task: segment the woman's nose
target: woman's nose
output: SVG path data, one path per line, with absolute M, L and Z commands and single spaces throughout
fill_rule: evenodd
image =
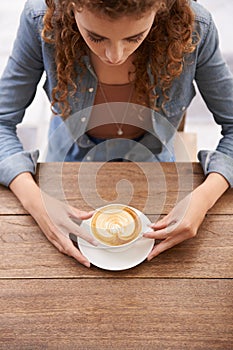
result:
M 116 64 L 122 60 L 123 56 L 123 52 L 124 52 L 122 44 L 114 44 L 116 45 L 112 45 L 106 48 L 105 53 L 107 59 L 112 63 Z

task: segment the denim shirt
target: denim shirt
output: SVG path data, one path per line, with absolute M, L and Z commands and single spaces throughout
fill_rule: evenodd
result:
M 169 100 L 162 109 L 162 94 L 158 99 L 157 103 L 160 108 L 159 112 L 150 111 L 152 128 L 138 141 L 123 139 L 112 139 L 97 144 L 87 136 L 86 132 L 94 101 L 97 88 L 98 80 L 87 56 L 82 58 L 87 68 L 82 80 L 80 88 L 70 102 L 72 114 L 65 122 L 58 116 L 52 118 L 50 125 L 47 157 L 47 161 L 106 161 L 117 158 L 122 158 L 133 161 L 157 161 L 166 162 L 175 160 L 173 147 L 174 135 L 184 113 L 190 104 L 195 95 L 194 80 L 207 106 L 212 113 L 216 123 L 222 126 L 222 136 L 216 150 L 202 150 L 197 154 L 205 174 L 216 172 L 222 174 L 233 187 L 233 78 L 220 53 L 218 36 L 216 28 L 210 13 L 198 3 L 191 1 L 191 5 L 195 13 L 195 26 L 200 38 L 198 45 L 194 52 L 188 56 L 187 62 L 180 77 L 175 79 L 169 91 Z M 30 172 L 35 175 L 39 151 L 25 152 L 16 135 L 16 125 L 22 121 L 26 109 L 33 100 L 38 83 L 44 71 L 47 73 L 44 88 L 50 101 L 52 90 L 56 84 L 56 72 L 53 46 L 43 41 L 41 37 L 41 31 L 43 27 L 43 17 L 46 11 L 45 0 L 27 0 L 21 16 L 20 24 L 12 52 L 0 82 L 0 183 L 6 186 L 19 174 L 23 172 Z M 78 72 L 81 67 L 76 67 Z

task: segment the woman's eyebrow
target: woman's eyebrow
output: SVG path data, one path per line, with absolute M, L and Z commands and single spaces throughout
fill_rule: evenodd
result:
M 139 36 L 143 35 L 148 29 L 145 30 L 141 32 L 136 34 L 129 37 L 124 38 L 121 40 L 127 40 L 132 39 Z M 88 33 L 89 34 L 90 34 L 97 37 L 104 39 L 110 39 L 108 38 L 103 36 L 89 30 L 85 28 L 84 28 Z

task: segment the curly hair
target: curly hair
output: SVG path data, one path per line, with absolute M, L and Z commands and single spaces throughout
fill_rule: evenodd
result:
M 69 102 L 69 97 L 74 95 L 80 85 L 82 79 L 82 75 L 78 75 L 78 83 L 75 82 L 77 78 L 77 73 L 75 67 L 78 62 L 83 73 L 85 68 L 82 62 L 82 56 L 86 53 L 86 45 L 78 30 L 74 15 L 74 10 L 80 11 L 84 8 L 100 15 L 106 16 L 114 20 L 123 16 L 134 16 L 138 18 L 153 9 L 157 10 L 151 30 L 145 39 L 136 50 L 136 57 L 133 63 L 135 67 L 135 91 L 137 98 L 137 103 L 143 104 L 145 93 L 149 98 L 150 107 L 156 109 L 156 102 L 158 95 L 155 91 L 159 87 L 164 97 L 164 104 L 168 99 L 167 92 L 173 80 L 178 77 L 182 72 L 186 55 L 194 51 L 197 43 L 194 39 L 193 33 L 194 27 L 194 14 L 192 11 L 188 0 L 126 0 L 122 1 L 108 0 L 46 0 L 47 7 L 47 11 L 44 17 L 44 26 L 42 34 L 43 39 L 48 43 L 53 44 L 55 49 L 55 56 L 57 84 L 52 91 L 52 97 L 51 108 L 57 103 L 64 119 L 70 114 L 71 110 Z M 150 64 L 150 68 L 153 78 L 153 82 L 149 79 L 148 72 L 148 64 Z

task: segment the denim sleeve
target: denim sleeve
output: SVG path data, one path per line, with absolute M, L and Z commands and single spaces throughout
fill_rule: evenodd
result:
M 198 153 L 198 157 L 203 167 L 203 169 L 206 175 L 213 171 L 222 174 L 233 188 L 233 77 L 222 56 L 219 47 L 219 43 L 218 32 L 210 14 L 209 15 L 208 21 L 202 23 L 203 30 L 201 34 L 201 38 L 198 49 L 198 53 L 196 75 L 196 81 L 200 92 L 208 108 L 211 112 L 217 124 L 221 125 L 222 130 L 221 131 L 222 137 L 215 151 L 202 150 Z
M 6 186 L 19 174 L 23 172 L 30 172 L 34 174 L 36 170 L 36 162 L 39 155 L 38 151 L 30 152 L 25 152 L 16 134 L 16 125 L 21 122 L 25 113 L 25 109 L 29 106 L 35 96 L 37 85 L 40 80 L 44 69 L 41 48 L 41 41 L 38 26 L 39 17 L 35 16 L 31 8 L 31 1 L 27 1 L 20 19 L 20 23 L 12 53 L 9 58 L 7 65 L 0 80 L 0 183 Z

